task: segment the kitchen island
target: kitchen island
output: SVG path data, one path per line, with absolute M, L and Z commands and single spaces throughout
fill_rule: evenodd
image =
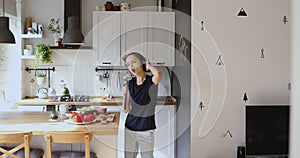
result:
M 20 112 L 13 111 L 9 112 L 0 112 L 0 131 L 33 131 L 33 136 L 30 144 L 31 148 L 41 149 L 46 152 L 46 143 L 43 136 L 44 133 L 50 131 L 65 131 L 69 132 L 86 131 L 90 131 L 93 135 L 91 143 L 91 151 L 95 152 L 98 157 L 112 157 L 116 158 L 118 149 L 117 145 L 118 141 L 117 138 L 119 130 L 119 126 L 120 114 L 119 112 L 114 113 L 115 116 L 113 121 L 105 124 L 99 122 L 95 122 L 90 124 L 82 125 L 72 124 L 65 122 L 61 120 L 54 122 L 50 121 L 49 118 L 50 112 L 24 112 L 26 111 Z M 53 147 L 54 150 L 69 150 L 80 151 L 84 152 L 84 148 L 82 148 L 83 143 L 77 143 L 73 144 L 54 144 Z
M 115 115 L 114 120 L 105 124 L 100 123 L 98 120 L 93 123 L 87 124 L 74 124 L 68 123 L 63 120 L 59 120 L 54 122 L 49 120 L 50 112 L 0 112 L 0 131 L 32 131 L 34 135 L 42 135 L 46 132 L 51 131 L 75 131 L 73 132 L 82 131 L 90 131 L 94 135 L 117 135 L 118 133 L 119 121 L 120 117 L 120 113 L 116 112 Z
M 42 111 L 41 108 L 49 105 L 53 105 L 51 106 L 66 104 L 70 105 L 103 106 L 107 107 L 108 112 L 116 112 L 120 113 L 119 118 L 118 131 L 117 135 L 96 135 L 97 138 L 92 140 L 97 140 L 96 142 L 92 142 L 93 146 L 92 146 L 99 155 L 103 157 L 113 157 L 124 158 L 124 122 L 127 114 L 123 112 L 122 113 L 123 97 L 116 97 L 113 99 L 104 99 L 97 97 L 91 97 L 90 102 L 49 102 L 50 99 L 40 99 L 34 98 L 28 99 L 24 99 L 15 103 L 18 107 L 22 107 L 22 109 L 31 107 L 36 108 L 36 110 Z M 157 128 L 155 134 L 155 151 L 154 153 L 156 157 L 165 158 L 169 158 L 174 157 L 175 149 L 175 145 L 174 143 L 176 138 L 175 135 L 176 109 L 177 101 L 175 97 L 169 96 L 159 96 L 157 102 L 155 119 L 157 120 Z

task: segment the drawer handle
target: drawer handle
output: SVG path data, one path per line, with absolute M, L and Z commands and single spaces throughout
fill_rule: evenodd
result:
M 157 65 L 165 65 L 167 63 L 163 62 L 158 62 Z
M 112 63 L 110 62 L 102 62 L 103 65 L 110 65 Z

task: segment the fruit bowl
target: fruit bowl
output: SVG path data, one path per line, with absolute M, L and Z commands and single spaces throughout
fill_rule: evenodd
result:
M 73 111 L 74 112 L 70 112 L 67 114 L 71 114 L 71 115 L 68 120 L 70 122 L 72 122 L 76 124 L 85 124 L 89 123 L 96 122 L 96 117 L 94 113 L 90 113 L 85 115 L 83 112 Z
M 96 114 L 96 110 L 94 108 L 90 107 L 85 107 L 77 109 L 78 112 L 80 113 L 80 112 L 84 114 L 82 115 Z

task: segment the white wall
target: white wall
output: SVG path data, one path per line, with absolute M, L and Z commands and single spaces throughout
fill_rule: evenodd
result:
M 49 23 L 51 18 L 61 18 L 61 19 L 63 23 L 63 18 L 64 12 L 63 7 L 64 9 L 64 1 L 60 0 L 53 0 L 49 1 L 45 0 L 27 0 L 23 2 L 25 13 L 24 11 L 25 17 L 32 17 L 32 21 L 37 21 L 35 22 L 41 23 L 45 26 L 47 26 Z
M 244 134 L 244 110 L 245 104 L 242 99 L 245 91 L 249 99 L 247 104 L 288 104 L 290 93 L 288 90 L 288 84 L 290 81 L 290 22 L 283 24 L 282 20 L 283 16 L 291 17 L 290 8 L 290 1 L 273 0 L 257 1 L 245 1 L 231 0 L 227 1 L 211 0 L 192 0 L 192 13 L 193 19 L 199 23 L 204 20 L 204 28 L 210 33 L 222 56 L 226 70 L 227 85 L 225 102 L 220 117 L 209 133 L 203 138 L 198 137 L 198 128 L 193 131 L 192 142 L 192 156 L 199 158 L 231 158 L 236 157 L 236 149 L 238 145 L 245 145 Z M 204 101 L 204 106 L 209 106 L 211 89 L 210 84 L 211 80 L 210 71 L 217 71 L 208 69 L 203 56 L 201 56 L 199 51 L 193 51 L 191 56 L 200 58 L 195 62 L 200 62 L 197 68 L 202 70 L 199 77 L 200 89 L 200 100 Z M 199 118 L 194 118 L 193 123 L 198 123 L 202 120 L 206 110 L 198 112 Z M 243 7 L 248 14 L 248 17 L 237 17 L 237 13 Z M 232 138 L 228 135 L 224 139 L 220 136 L 228 130 L 232 133 Z M 261 58 L 261 49 L 264 49 L 264 54 L 265 58 Z M 216 63 L 218 58 L 216 54 L 215 61 Z M 215 100 L 221 98 L 211 98 Z M 211 52 L 203 52 L 208 54 Z
M 292 82 L 293 84 L 291 102 L 291 137 L 290 148 L 291 158 L 297 158 L 300 156 L 300 152 L 299 147 L 300 143 L 299 139 L 300 125 L 298 121 L 300 117 L 299 113 L 300 111 L 300 105 L 299 107 L 300 101 L 299 95 L 300 93 L 300 89 L 299 85 L 300 81 L 299 60 L 300 56 L 300 48 L 299 44 L 300 38 L 299 34 L 300 34 L 299 30 L 300 22 L 299 18 L 300 14 L 299 9 L 300 4 L 298 0 L 293 0 L 291 5 L 292 7 L 292 19 L 293 23 L 292 28 L 292 57 L 291 55 L 292 63 L 291 65 L 292 69 Z
M 2 105 L 1 109 L 0 110 L 4 108 L 5 109 L 4 105 L 6 105 L 9 110 L 14 103 L 14 102 L 21 97 L 20 88 L 21 90 L 21 80 L 20 82 L 21 74 L 20 68 L 21 64 L 21 60 L 20 62 L 21 55 L 19 51 L 21 49 L 19 49 L 21 45 L 20 34 L 20 23 L 18 17 L 6 14 L 5 16 L 10 18 L 9 19 L 9 28 L 12 32 L 15 38 L 16 44 L 0 44 L 0 93 L 1 91 L 0 100 L 0 106 Z
M 5 1 L 5 14 L 9 14 L 13 16 L 17 16 L 16 7 L 16 1 L 14 0 L 8 0 L 10 1 Z M 3 9 L 3 2 L 1 0 L 0 6 L 0 10 L 2 15 Z

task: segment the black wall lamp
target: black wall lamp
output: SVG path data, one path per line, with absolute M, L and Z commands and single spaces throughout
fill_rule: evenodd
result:
M 248 16 L 247 15 L 247 14 L 243 8 L 242 7 L 237 16 L 244 17 Z
M 9 25 L 9 18 L 7 17 L 5 17 L 5 0 L 3 0 L 3 15 L 4 16 L 0 17 L 0 43 L 15 44 L 16 42 L 15 43 L 15 38 L 11 31 L 10 32 Z

